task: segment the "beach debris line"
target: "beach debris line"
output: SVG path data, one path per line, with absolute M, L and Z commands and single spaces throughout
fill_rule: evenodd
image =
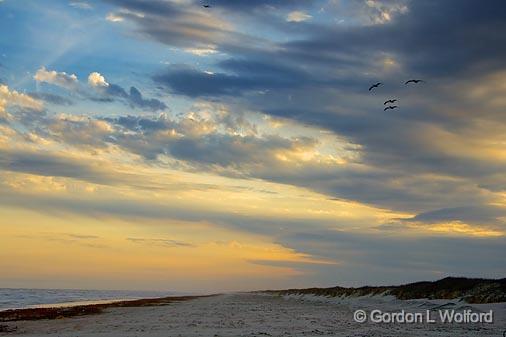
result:
M 17 326 L 1 325 L 0 326 L 0 332 L 5 332 L 9 333 L 12 332 L 16 332 L 17 330 Z
M 0 311 L 0 322 L 6 322 L 26 320 L 57 319 L 78 316 L 103 313 L 103 309 L 123 307 L 135 307 L 158 306 L 162 306 L 183 301 L 186 301 L 198 298 L 213 296 L 215 295 L 208 295 L 204 296 L 180 296 L 157 298 L 122 301 L 107 303 L 82 305 L 67 307 L 38 308 L 16 309 Z

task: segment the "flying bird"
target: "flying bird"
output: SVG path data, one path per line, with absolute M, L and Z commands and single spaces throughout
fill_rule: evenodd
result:
M 395 109 L 399 107 L 395 105 L 396 106 L 389 106 L 384 108 L 384 111 L 391 109 L 393 109 L 391 110 Z
M 413 83 L 418 84 L 420 82 L 424 83 L 425 81 L 418 79 L 411 79 L 405 82 L 406 85 L 410 83 Z
M 203 7 L 206 8 L 210 8 L 211 6 L 207 4 L 204 4 Z
M 369 86 L 369 91 L 370 91 L 375 88 L 379 87 L 379 86 L 383 84 L 381 82 L 377 82 L 379 83 L 373 84 L 370 88 Z
M 397 99 L 391 99 L 386 101 L 385 100 L 384 105 L 393 103 L 397 102 Z

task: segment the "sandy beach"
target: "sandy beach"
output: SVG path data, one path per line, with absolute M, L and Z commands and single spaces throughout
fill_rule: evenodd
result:
M 1 336 L 44 336 L 85 337 L 89 336 L 118 337 L 148 336 L 152 337 L 173 336 L 330 336 L 501 336 L 505 327 L 506 303 L 471 306 L 447 301 L 401 301 L 390 298 L 378 297 L 370 297 L 347 299 L 330 298 L 311 296 L 278 296 L 250 293 L 239 293 L 200 298 L 161 306 L 118 308 L 110 308 L 99 314 L 51 320 L 21 321 L 0 323 L 16 331 L 0 333 Z M 400 324 L 356 323 L 353 318 L 354 311 L 358 309 L 370 310 L 378 308 L 384 311 L 437 309 L 442 307 L 460 310 L 470 308 L 474 311 L 484 311 L 492 309 L 495 315 L 493 324 L 443 324 L 439 323 L 425 324 Z

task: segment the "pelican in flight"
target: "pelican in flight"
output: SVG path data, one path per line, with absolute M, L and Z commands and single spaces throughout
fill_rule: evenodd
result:
M 379 87 L 379 86 L 383 84 L 381 82 L 377 82 L 379 83 L 373 84 L 370 88 L 369 86 L 369 91 L 370 91 L 375 88 Z
M 395 109 L 399 107 L 395 105 L 393 106 L 389 106 L 384 108 L 384 111 L 391 109 L 393 109 L 391 110 Z
M 406 85 L 410 83 L 412 83 L 417 84 L 421 82 L 422 83 L 426 82 L 425 81 L 418 79 L 411 79 L 407 81 L 406 80 L 405 85 Z
M 392 104 L 398 101 L 396 100 L 398 99 L 391 99 L 386 101 L 385 100 L 384 105 L 388 104 Z
M 203 7 L 206 8 L 210 8 L 211 6 L 207 4 L 204 4 Z

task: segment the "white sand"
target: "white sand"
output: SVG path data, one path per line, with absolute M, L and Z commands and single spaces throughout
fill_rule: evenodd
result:
M 0 336 L 48 336 L 71 337 L 99 336 L 103 337 L 158 336 L 180 336 L 184 337 L 199 336 L 284 336 L 376 336 L 380 337 L 397 336 L 407 337 L 426 336 L 453 336 L 457 337 L 470 336 L 492 336 L 501 337 L 506 326 L 506 304 L 475 306 L 473 310 L 486 310 L 493 307 L 495 314 L 495 324 L 394 324 L 356 323 L 353 319 L 353 311 L 358 308 L 369 310 L 377 308 L 383 310 L 423 310 L 441 303 L 420 300 L 414 301 L 398 301 L 394 299 L 377 297 L 356 299 L 328 299 L 323 297 L 293 296 L 289 298 L 256 294 L 230 294 L 178 303 L 163 307 L 117 308 L 109 309 L 103 314 L 53 320 L 8 323 L 9 326 L 18 326 L 16 333 L 0 333 Z

